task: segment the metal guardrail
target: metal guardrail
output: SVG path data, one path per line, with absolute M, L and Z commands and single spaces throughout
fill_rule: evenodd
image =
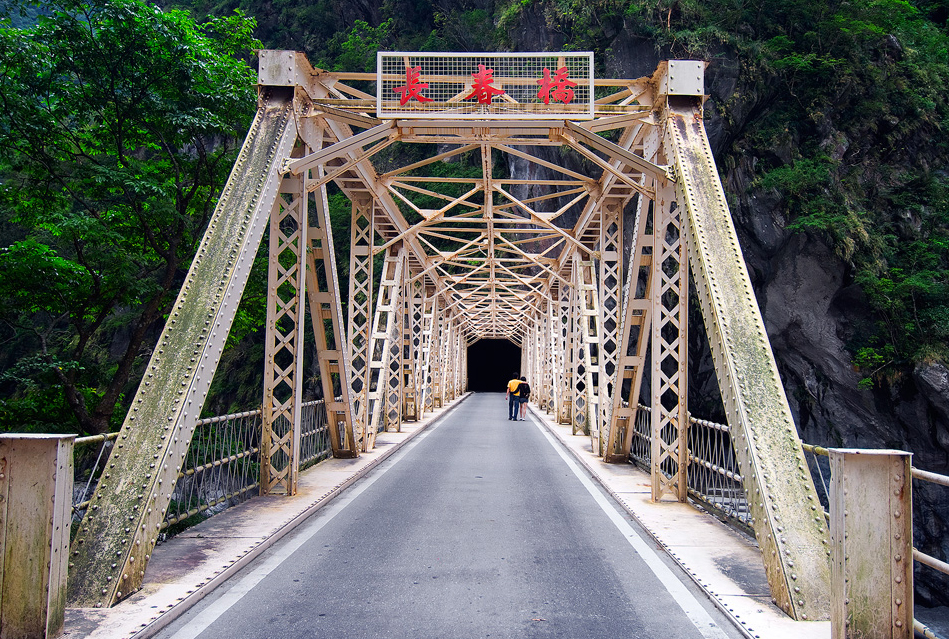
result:
M 914 546 L 912 551 L 914 561 L 947 575 L 949 575 L 949 563 L 922 552 Z M 817 457 L 829 457 L 830 453 L 829 449 L 808 444 L 802 444 L 804 451 L 813 455 L 825 495 L 829 495 L 829 471 L 826 479 Z M 949 476 L 938 474 L 912 467 L 911 471 L 913 479 L 949 487 Z M 930 639 L 941 639 L 935 633 L 915 618 L 913 622 L 915 634 Z M 825 510 L 825 517 L 830 518 L 830 513 Z
M 689 416 L 689 445 L 688 490 L 690 497 L 711 512 L 732 523 L 745 532 L 753 536 L 751 511 L 745 495 L 743 481 L 734 452 L 728 425 L 700 419 Z
M 302 403 L 302 420 L 300 455 L 300 470 L 307 468 L 331 456 L 332 452 L 326 414 L 325 403 L 321 400 Z
M 646 472 L 650 472 L 651 458 L 651 416 L 649 407 L 639 404 L 638 407 L 630 449 L 630 461 Z
M 746 532 L 753 535 L 751 527 L 751 515 L 745 495 L 741 477 L 732 447 L 728 426 L 689 416 L 689 444 L 688 490 L 690 498 L 702 507 Z M 650 407 L 639 404 L 631 447 L 630 461 L 650 473 L 651 455 L 651 430 Z
M 173 532 L 211 516 L 256 494 L 259 478 L 259 454 L 262 413 L 258 410 L 198 420 L 190 446 L 180 473 L 161 529 L 166 532 L 171 526 Z
M 262 420 L 262 412 L 257 410 L 203 419 L 198 421 L 161 530 L 160 540 L 177 531 L 255 496 L 259 485 L 259 454 Z M 73 501 L 73 520 L 81 519 L 102 473 L 118 433 L 77 438 L 75 444 L 77 459 L 84 460 L 76 464 Z M 301 407 L 302 424 L 301 441 L 301 470 L 331 456 L 324 401 L 318 400 L 304 403 Z M 98 449 L 94 454 L 89 448 L 97 445 Z

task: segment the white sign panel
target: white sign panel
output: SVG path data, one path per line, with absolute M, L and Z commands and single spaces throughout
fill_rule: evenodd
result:
M 588 52 L 542 53 L 435 53 L 379 52 L 377 56 L 377 117 L 383 119 L 408 118 L 485 120 L 492 119 L 559 119 L 584 120 L 593 118 L 593 54 Z

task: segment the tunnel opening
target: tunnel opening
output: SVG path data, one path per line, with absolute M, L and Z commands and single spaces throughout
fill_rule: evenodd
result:
M 521 348 L 507 339 L 481 339 L 468 346 L 467 353 L 468 368 L 467 373 L 469 390 L 475 392 L 504 392 L 507 383 L 515 372 L 521 374 Z

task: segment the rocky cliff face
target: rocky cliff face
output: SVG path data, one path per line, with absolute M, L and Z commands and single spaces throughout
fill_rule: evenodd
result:
M 857 386 L 862 376 L 854 369 L 846 344 L 872 324 L 872 313 L 863 292 L 853 281 L 852 267 L 819 237 L 805 233 L 788 231 L 781 196 L 754 186 L 755 155 L 743 152 L 742 132 L 754 127 L 755 97 L 763 88 L 740 76 L 737 61 L 726 58 L 714 61 L 707 71 L 711 98 L 706 107 L 709 128 L 725 189 L 733 199 L 732 213 L 782 378 L 803 441 L 823 446 L 902 449 L 914 453 L 913 466 L 940 473 L 949 474 L 949 370 L 940 363 L 919 364 L 911 373 L 867 389 Z M 916 542 L 921 550 L 945 558 L 949 550 L 949 491 L 942 487 L 914 482 Z M 926 568 L 917 577 L 921 603 L 945 605 L 946 580 Z M 777 149 L 773 153 L 790 155 L 790 149 Z M 828 139 L 837 135 L 830 129 Z

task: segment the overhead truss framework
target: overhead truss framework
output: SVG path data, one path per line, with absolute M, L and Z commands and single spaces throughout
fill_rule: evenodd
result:
M 460 55 L 439 74 L 438 109 L 425 110 L 408 100 L 387 116 L 380 105 L 394 96 L 373 96 L 352 84 L 377 82 L 386 90 L 418 97 L 426 66 L 408 54 L 388 54 L 386 75 L 326 72 L 312 68 L 302 53 L 264 50 L 260 55 L 261 108 L 189 276 L 188 283 L 206 280 L 216 305 L 207 315 L 204 300 L 183 289 L 161 343 L 166 350 L 192 357 L 164 365 L 158 349 L 133 405 L 165 429 L 151 434 L 130 412 L 117 445 L 156 450 L 149 468 L 130 460 L 114 473 L 132 475 L 133 492 L 105 481 L 97 492 L 74 547 L 81 583 L 70 584 L 73 602 L 110 605 L 137 589 L 186 448 L 246 280 L 249 261 L 269 221 L 271 251 L 261 491 L 295 493 L 305 313 L 309 311 L 335 456 L 355 456 L 373 447 L 376 435 L 445 405 L 467 389 L 466 348 L 482 339 L 506 339 L 522 347 L 524 368 L 540 406 L 591 439 L 592 450 L 609 461 L 627 460 L 646 366 L 650 371 L 653 466 L 653 500 L 686 499 L 688 462 L 687 357 L 689 266 L 697 285 L 735 447 L 775 600 L 794 618 L 825 618 L 828 561 L 822 545 L 824 522 L 796 516 L 795 509 L 816 499 L 767 340 L 750 289 L 702 123 L 704 62 L 664 62 L 653 76 L 634 80 L 593 78 L 591 56 L 583 109 L 546 104 L 552 77 L 563 83 L 574 68 L 554 54 L 523 55 L 505 65 L 482 108 L 465 99 L 485 97 L 486 64 L 503 56 L 472 57 L 480 70 L 459 74 Z M 345 328 L 329 212 L 330 184 L 351 201 L 348 324 Z M 518 69 L 542 74 L 538 90 Z M 231 201 L 242 221 L 233 222 L 225 209 Z M 97 564 L 97 555 L 113 557 L 110 570 Z M 566 167 L 559 150 L 568 148 L 575 159 Z

